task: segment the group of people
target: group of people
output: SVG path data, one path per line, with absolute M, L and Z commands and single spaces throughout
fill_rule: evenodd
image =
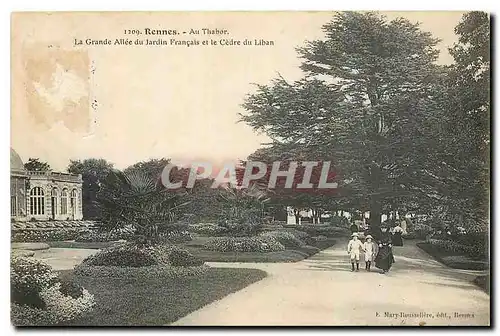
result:
M 364 255 L 365 267 L 366 271 L 370 271 L 372 262 L 375 261 L 375 267 L 382 269 L 383 273 L 387 273 L 395 261 L 392 250 L 394 242 L 394 246 L 402 246 L 403 244 L 401 234 L 403 232 L 396 227 L 392 230 L 389 230 L 388 225 L 384 223 L 380 226 L 380 230 L 375 238 L 370 234 L 366 235 L 364 243 L 359 238 L 359 232 L 352 232 L 352 238 L 349 242 L 347 248 L 347 252 L 350 257 L 351 267 L 351 271 L 359 271 L 360 257 L 363 252 Z

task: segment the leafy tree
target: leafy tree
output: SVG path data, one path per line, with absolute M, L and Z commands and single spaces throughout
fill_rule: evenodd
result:
M 51 169 L 49 164 L 46 162 L 41 161 L 37 158 L 29 158 L 28 162 L 24 163 L 24 168 L 29 171 L 48 171 Z
M 483 230 L 487 229 L 488 221 L 490 174 L 490 36 L 490 21 L 487 13 L 481 12 L 469 12 L 464 15 L 454 30 L 459 37 L 458 42 L 449 50 L 456 61 L 449 70 L 449 99 L 448 114 L 445 120 L 447 136 L 443 144 L 442 160 L 446 162 L 446 192 L 449 196 L 445 205 L 451 215 L 456 218 L 456 223 L 468 226 L 480 226 Z
M 113 168 L 113 164 L 101 159 L 90 158 L 82 161 L 78 160 L 71 160 L 69 165 L 67 171 L 74 174 L 81 174 L 83 181 L 82 191 L 83 207 L 83 217 L 86 219 L 99 219 L 101 214 L 100 215 L 99 207 L 95 204 L 98 191 L 99 191 L 101 182 L 106 178 L 108 174 Z
M 368 201 L 372 226 L 379 226 L 382 213 L 388 205 L 403 201 L 408 202 L 421 198 L 428 198 L 433 182 L 421 183 L 430 168 L 427 163 L 434 154 L 434 130 L 442 114 L 444 69 L 435 65 L 438 54 L 436 47 L 438 40 L 406 19 L 400 18 L 390 21 L 376 13 L 343 12 L 336 15 L 332 21 L 323 26 L 327 39 L 309 42 L 297 51 L 303 59 L 302 68 L 306 73 L 306 78 L 289 84 L 284 78 L 278 78 L 269 86 L 259 84 L 257 93 L 248 96 L 243 106 L 248 111 L 241 119 L 255 129 L 269 135 L 275 144 L 296 147 L 318 159 L 334 161 L 339 172 L 343 173 L 343 179 L 353 181 L 345 195 L 357 203 Z
M 150 159 L 149 161 L 145 161 L 139 162 L 124 169 L 124 173 L 128 173 L 134 171 L 144 171 L 146 174 L 154 179 L 159 179 L 165 167 L 170 164 L 170 160 L 165 158 L 159 159 Z

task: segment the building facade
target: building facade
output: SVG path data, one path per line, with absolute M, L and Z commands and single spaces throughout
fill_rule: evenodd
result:
M 73 174 L 49 171 L 27 171 L 19 155 L 11 147 L 11 219 L 15 221 L 21 221 L 38 220 L 42 221 L 53 220 L 83 220 L 82 201 L 82 176 Z

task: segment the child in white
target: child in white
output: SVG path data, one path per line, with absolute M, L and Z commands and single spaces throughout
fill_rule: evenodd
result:
M 352 267 L 351 271 L 355 271 L 354 265 L 356 262 L 356 271 L 359 271 L 359 263 L 361 250 L 363 250 L 363 243 L 358 239 L 358 235 L 357 233 L 353 233 L 352 235 L 352 239 L 350 240 L 348 244 L 347 251 L 350 256 L 350 259 Z
M 370 271 L 371 263 L 373 261 L 375 253 L 376 246 L 375 243 L 373 243 L 371 235 L 368 235 L 364 244 L 363 245 L 363 249 L 365 253 L 365 267 L 367 271 Z

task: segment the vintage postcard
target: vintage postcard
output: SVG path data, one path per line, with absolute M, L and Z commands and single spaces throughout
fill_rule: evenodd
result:
M 11 322 L 16 326 L 490 326 L 490 14 L 483 12 L 295 12 L 14 12 L 11 17 Z

